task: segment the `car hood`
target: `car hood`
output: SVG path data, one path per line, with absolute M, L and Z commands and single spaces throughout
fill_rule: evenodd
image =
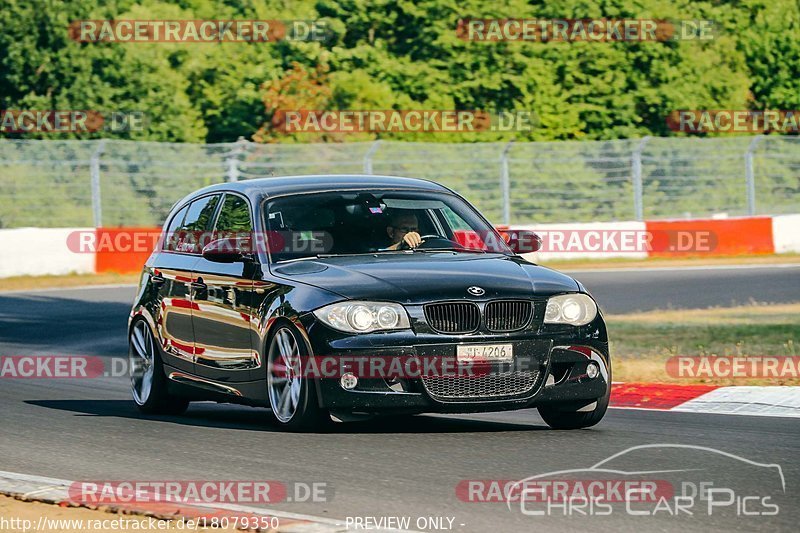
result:
M 567 275 L 528 262 L 520 257 L 497 254 L 482 254 L 439 252 L 414 252 L 416 253 L 342 256 L 298 261 L 286 264 L 271 265 L 273 275 L 334 292 L 348 299 L 372 299 L 414 303 L 438 300 L 473 298 L 467 291 L 467 287 L 478 286 L 486 292 L 480 299 L 514 298 L 549 295 L 580 290 L 576 281 Z

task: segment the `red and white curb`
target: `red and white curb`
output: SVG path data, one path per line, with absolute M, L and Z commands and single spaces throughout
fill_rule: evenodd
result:
M 270 531 L 293 533 L 331 533 L 348 531 L 343 521 L 263 508 L 231 504 L 195 505 L 180 503 L 157 502 L 148 503 L 101 505 L 102 509 L 122 512 L 126 514 L 149 516 L 165 520 L 174 520 L 182 518 L 193 519 L 204 517 L 260 516 L 277 517 L 280 524 L 278 528 Z M 99 506 L 77 501 L 71 495 L 69 489 L 75 482 L 64 480 L 4 471 L 0 471 L 0 494 L 28 501 L 36 501 L 63 506 L 77 506 L 93 509 Z
M 615 408 L 644 409 L 668 411 L 782 417 L 800 417 L 800 386 L 741 386 L 685 385 L 645 383 L 614 383 L 609 407 Z

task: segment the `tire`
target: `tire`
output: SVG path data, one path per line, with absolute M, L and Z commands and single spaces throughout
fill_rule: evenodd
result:
M 279 323 L 271 333 L 266 346 L 267 374 L 266 378 L 269 402 L 276 424 L 280 427 L 289 431 L 310 432 L 328 429 L 331 424 L 330 413 L 319 406 L 317 391 L 312 377 L 303 375 L 303 361 L 308 355 L 308 351 L 297 330 L 287 323 Z
M 184 413 L 190 404 L 187 399 L 174 396 L 168 393 L 167 380 L 160 354 L 149 326 L 145 320 L 139 319 L 134 322 L 129 332 L 129 357 L 131 380 L 131 390 L 133 399 L 140 412 L 147 414 L 161 414 L 178 415 Z
M 558 403 L 538 406 L 538 410 L 540 415 L 550 428 L 560 430 L 582 429 L 593 426 L 600 422 L 606 413 L 609 404 L 611 388 L 611 371 L 609 365 L 607 381 L 608 385 L 607 390 L 604 396 L 596 400 L 597 404 L 593 411 L 581 412 L 567 409 Z

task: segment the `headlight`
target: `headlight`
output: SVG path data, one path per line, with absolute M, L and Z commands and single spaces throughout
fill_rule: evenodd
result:
M 551 297 L 548 301 L 545 313 L 544 324 L 568 324 L 577 326 L 581 326 L 590 323 L 597 315 L 597 305 L 590 296 L 583 294 L 578 293 L 574 294 L 568 294 Z
M 401 305 L 393 303 L 347 301 L 329 305 L 316 310 L 313 314 L 326 325 L 338 330 L 351 333 L 365 333 L 380 330 L 389 330 L 406 329 L 411 326 L 406 311 Z

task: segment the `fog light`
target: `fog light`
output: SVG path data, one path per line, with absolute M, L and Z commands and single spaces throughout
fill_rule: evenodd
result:
M 595 361 L 591 361 L 587 364 L 586 373 L 589 379 L 594 379 L 599 375 L 600 371 L 599 365 Z
M 350 373 L 344 373 L 340 379 L 340 384 L 343 389 L 348 390 L 352 390 L 357 386 L 358 382 L 358 378 L 354 374 Z

